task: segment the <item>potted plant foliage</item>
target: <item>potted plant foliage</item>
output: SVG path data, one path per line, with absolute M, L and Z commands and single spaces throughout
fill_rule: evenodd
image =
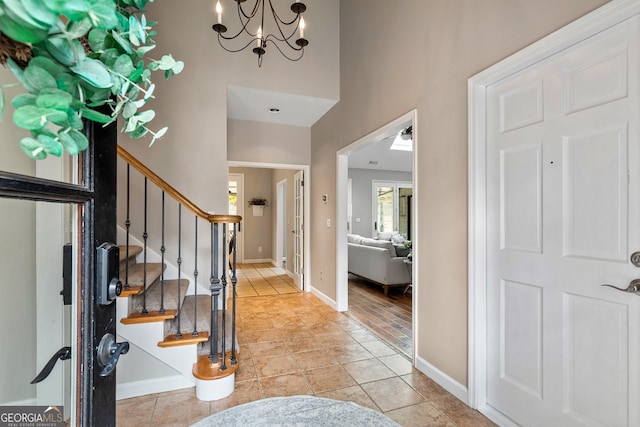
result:
M 135 139 L 150 134 L 152 143 L 166 133 L 166 127 L 154 132 L 147 125 L 155 116 L 155 111 L 142 108 L 154 95 L 155 86 L 151 80 L 152 71 L 163 70 L 166 78 L 181 71 L 185 65 L 168 54 L 152 60 L 149 56 L 155 45 L 153 41 L 155 23 L 147 21 L 143 11 L 149 0 L 8 0 L 0 2 L 0 63 L 8 66 L 26 92 L 15 96 L 11 102 L 14 108 L 13 120 L 16 125 L 29 131 L 31 135 L 20 140 L 20 147 L 31 158 L 42 159 L 50 155 L 59 156 L 65 151 L 74 155 L 87 148 L 89 142 L 82 132 L 84 119 L 108 125 L 121 117 L 123 125 L 122 130 Z M 5 107 L 4 86 L 0 86 L 0 117 Z
M 264 208 L 264 207 L 269 205 L 267 199 L 260 197 L 252 197 L 248 202 L 249 207 L 252 207 L 254 217 L 255 216 L 263 216 Z

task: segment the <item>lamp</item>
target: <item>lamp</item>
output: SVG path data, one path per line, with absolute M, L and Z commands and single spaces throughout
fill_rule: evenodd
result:
M 240 29 L 232 36 L 223 35 L 229 30 L 222 22 L 222 7 L 219 0 L 216 5 L 217 23 L 211 27 L 217 33 L 220 46 L 228 52 L 239 52 L 245 49 L 255 42 L 255 46 L 252 50 L 258 57 L 258 66 L 261 66 L 263 56 L 266 52 L 267 44 L 272 43 L 284 57 L 292 61 L 297 61 L 301 59 L 304 53 L 304 48 L 310 43 L 304 37 L 305 23 L 302 13 L 306 12 L 306 5 L 298 0 L 291 4 L 290 9 L 295 15 L 292 20 L 284 21 L 276 11 L 271 0 L 256 0 L 250 14 L 246 12 L 242 5 L 247 0 L 236 0 Z M 267 3 L 277 30 L 266 35 L 265 18 L 265 3 Z M 225 47 L 224 43 L 238 38 L 243 34 L 248 35 L 250 39 L 247 43 L 237 48 Z M 252 19 L 257 17 L 261 20 L 255 34 L 251 32 L 249 23 Z M 299 36 L 292 45 L 290 41 L 299 30 Z M 292 53 L 285 53 L 285 50 Z

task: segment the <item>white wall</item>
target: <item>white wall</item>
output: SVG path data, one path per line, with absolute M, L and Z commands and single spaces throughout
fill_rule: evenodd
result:
M 367 169 L 349 168 L 349 178 L 352 179 L 352 232 L 366 237 L 372 237 L 372 226 L 373 222 L 372 213 L 373 196 L 372 187 L 372 181 L 376 180 L 402 182 L 412 182 L 412 175 L 410 172 L 390 171 L 379 171 Z M 356 218 L 360 218 L 360 222 L 357 222 Z

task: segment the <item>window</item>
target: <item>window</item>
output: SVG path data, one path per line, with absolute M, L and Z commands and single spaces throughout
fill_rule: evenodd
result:
M 396 231 L 408 239 L 411 239 L 411 216 L 412 184 L 408 182 L 373 181 L 373 237 L 380 233 Z

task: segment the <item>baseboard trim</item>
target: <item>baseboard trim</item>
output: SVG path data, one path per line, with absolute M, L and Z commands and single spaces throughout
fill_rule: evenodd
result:
M 273 260 L 269 259 L 246 259 L 241 263 L 245 264 L 264 263 L 272 263 L 274 266 Z
M 120 400 L 135 397 L 151 394 L 164 392 L 193 387 L 195 386 L 195 379 L 189 379 L 179 375 L 177 375 L 146 380 L 135 381 L 116 385 L 116 400 Z
M 485 405 L 485 406 L 478 409 L 479 413 L 480 412 L 492 421 L 498 425 L 502 427 L 519 427 L 519 425 L 509 418 L 489 405 Z
M 337 305 L 336 301 L 330 298 L 326 295 L 312 286 L 310 288 L 310 292 L 321 300 L 332 308 L 337 311 Z
M 416 355 L 416 368 L 425 374 L 453 395 L 468 405 L 469 398 L 468 395 L 468 389 L 463 385 L 458 382 L 430 363 Z

